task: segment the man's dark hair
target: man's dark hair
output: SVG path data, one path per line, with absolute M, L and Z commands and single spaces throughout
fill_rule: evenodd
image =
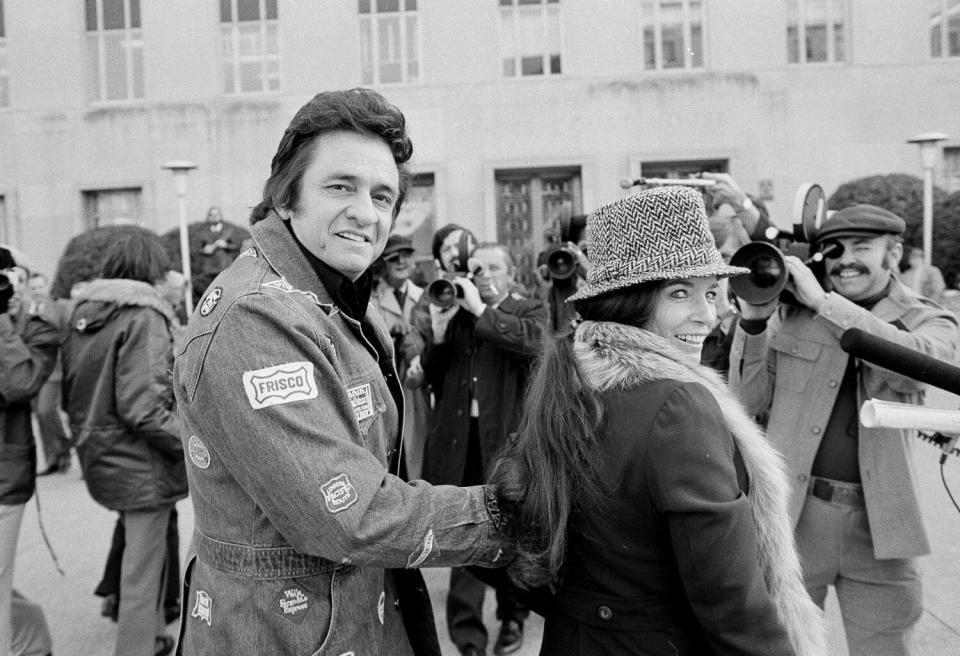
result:
M 300 185 L 303 174 L 309 165 L 317 139 L 324 133 L 339 130 L 351 131 L 381 138 L 390 148 L 399 171 L 399 193 L 394 209 L 394 218 L 398 214 L 410 184 L 410 175 L 405 165 L 412 155 L 412 143 L 406 132 L 405 118 L 399 109 L 390 103 L 380 94 L 370 89 L 355 88 L 348 90 L 328 91 L 319 93 L 298 110 L 283 135 L 271 164 L 271 174 L 264 186 L 262 200 L 251 212 L 250 223 L 253 224 L 265 218 L 271 209 L 295 208 L 299 200 Z
M 101 278 L 112 279 L 128 279 L 153 284 L 163 280 L 173 267 L 159 237 L 145 231 L 131 231 L 120 235 L 107 247 L 99 274 Z

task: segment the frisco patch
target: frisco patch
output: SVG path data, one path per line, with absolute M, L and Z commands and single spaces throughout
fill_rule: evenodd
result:
M 217 287 L 208 292 L 200 306 L 199 310 L 200 316 L 208 316 L 216 306 L 222 295 L 222 287 Z
M 192 617 L 208 624 L 208 626 L 212 626 L 212 599 L 208 593 L 202 590 L 197 590 L 195 606 L 191 613 Z
M 301 587 L 297 585 L 292 585 L 283 589 L 276 598 L 276 612 L 287 619 L 299 625 L 305 618 L 313 600 L 311 594 Z
M 329 512 L 335 514 L 345 510 L 354 504 L 359 498 L 357 493 L 346 474 L 340 474 L 322 485 L 321 488 L 327 508 Z
M 238 259 L 243 257 L 247 257 L 256 258 L 257 256 L 257 252 L 255 248 L 252 247 L 245 250 L 238 255 Z
M 195 435 L 191 435 L 188 442 L 188 452 L 191 462 L 197 467 L 201 469 L 207 469 L 210 465 L 211 460 L 209 451 L 206 446 L 199 437 Z
M 275 405 L 316 398 L 319 392 L 314 379 L 314 367 L 312 362 L 292 362 L 243 373 L 243 386 L 252 409 L 259 409 Z
M 285 280 L 281 278 L 281 279 L 274 281 L 269 282 L 264 284 L 263 286 L 269 288 L 276 289 L 283 292 L 290 293 L 294 291 L 294 287 Z
M 369 383 L 346 390 L 357 421 L 360 422 L 374 415 L 374 409 L 372 396 L 371 385 Z

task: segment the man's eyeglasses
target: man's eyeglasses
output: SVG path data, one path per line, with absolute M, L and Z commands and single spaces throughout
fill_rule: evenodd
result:
M 412 254 L 405 252 L 397 252 L 390 255 L 384 258 L 384 261 L 391 263 L 395 263 L 401 261 L 401 260 L 406 261 L 412 258 Z

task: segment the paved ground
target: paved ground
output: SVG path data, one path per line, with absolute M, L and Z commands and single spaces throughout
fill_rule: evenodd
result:
M 116 625 L 99 615 L 99 599 L 91 593 L 100 578 L 115 516 L 92 502 L 75 467 L 68 472 L 39 479 L 39 496 L 42 520 L 65 575 L 58 574 L 39 529 L 37 507 L 32 500 L 25 515 L 18 552 L 15 586 L 30 598 L 44 605 L 54 638 L 54 653 L 60 656 L 107 656 L 111 654 Z M 924 493 L 924 507 L 935 553 L 924 560 L 926 609 L 917 632 L 915 656 L 941 656 L 960 653 L 960 516 L 952 506 L 941 483 L 937 449 L 919 443 L 916 450 L 919 480 Z M 426 570 L 425 574 L 432 593 L 445 656 L 456 656 L 456 650 L 446 637 L 442 608 L 448 570 Z M 831 650 L 829 656 L 847 656 L 835 606 L 831 598 L 828 608 Z M 525 644 L 518 656 L 533 656 L 538 653 L 542 624 L 537 616 L 530 616 Z M 950 458 L 945 467 L 946 478 L 956 497 L 960 497 L 960 458 Z M 192 509 L 189 500 L 178 504 L 184 550 L 192 527 Z M 953 409 L 960 408 L 960 399 L 937 392 L 928 405 Z M 492 595 L 488 595 L 486 610 L 488 628 L 494 636 L 496 629 Z

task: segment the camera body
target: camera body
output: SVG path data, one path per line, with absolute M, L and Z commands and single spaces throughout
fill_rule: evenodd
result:
M 457 298 L 463 298 L 463 290 L 454 282 L 459 278 L 468 278 L 472 276 L 469 271 L 468 262 L 472 251 L 476 244 L 471 234 L 464 230 L 457 244 L 457 253 L 452 260 L 453 270 L 448 271 L 441 268 L 436 279 L 430 282 L 427 287 L 426 292 L 429 302 L 444 309 L 450 308 L 455 302 Z
M 743 246 L 733 254 L 730 261 L 730 265 L 749 268 L 750 273 L 730 278 L 730 288 L 736 296 L 751 304 L 763 305 L 779 297 L 786 302 L 796 304 L 796 299 L 785 288 L 789 278 L 783 251 L 771 243 L 760 241 L 754 241 Z M 814 272 L 821 282 L 825 275 L 823 262 L 825 254 L 814 251 L 817 231 L 826 217 L 826 198 L 821 185 L 807 183 L 798 188 L 793 209 L 793 232 L 781 232 L 771 228 L 766 238 L 779 241 L 787 254 L 800 257 Z
M 6 274 L 0 273 L 0 308 L 7 308 L 10 300 L 13 296 L 16 290 L 14 284 Z

